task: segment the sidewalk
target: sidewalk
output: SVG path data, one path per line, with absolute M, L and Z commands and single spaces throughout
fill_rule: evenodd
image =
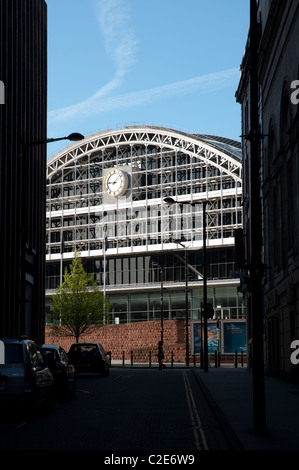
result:
M 299 384 L 293 384 L 277 378 L 265 376 L 266 435 L 259 435 L 254 431 L 253 420 L 253 396 L 252 373 L 246 366 L 236 368 L 232 365 L 226 365 L 216 368 L 211 364 L 207 373 L 198 365 L 194 367 L 191 363 L 189 369 L 193 371 L 200 385 L 218 417 L 220 422 L 235 444 L 236 450 L 278 450 L 299 450 Z M 148 364 L 134 363 L 134 367 L 150 368 Z M 182 363 L 175 363 L 172 367 L 181 368 L 187 367 Z M 121 366 L 121 361 L 112 361 L 112 366 Z M 130 367 L 130 362 L 126 360 L 125 367 Z M 156 368 L 158 364 L 153 364 L 152 369 Z
M 252 372 L 245 367 L 232 368 L 216 368 L 210 367 L 207 373 L 198 367 L 194 371 L 212 403 L 220 418 L 227 427 L 228 432 L 232 432 L 240 442 L 244 450 L 299 450 L 299 386 L 276 378 L 265 376 L 266 435 L 260 435 L 254 432 L 253 423 L 253 407 Z

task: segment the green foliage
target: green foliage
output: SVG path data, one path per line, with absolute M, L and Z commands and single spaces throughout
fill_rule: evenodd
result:
M 64 278 L 64 282 L 59 286 L 52 298 L 52 310 L 56 321 L 60 325 L 53 326 L 54 332 L 64 336 L 75 336 L 77 343 L 80 336 L 94 331 L 97 327 L 102 326 L 104 322 L 108 323 L 110 306 L 108 298 L 99 290 L 93 278 L 93 275 L 88 275 L 84 269 L 80 255 L 76 250 L 69 272 L 65 268 Z

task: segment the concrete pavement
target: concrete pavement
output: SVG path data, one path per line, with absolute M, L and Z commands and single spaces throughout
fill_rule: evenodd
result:
M 191 363 L 188 369 L 192 370 L 218 418 L 220 423 L 230 436 L 236 450 L 299 450 L 299 384 L 290 383 L 281 379 L 265 376 L 266 433 L 261 435 L 254 431 L 253 412 L 253 383 L 252 372 L 246 367 L 221 366 L 216 368 L 211 365 L 206 373 L 198 364 L 195 368 Z M 149 367 L 148 364 L 136 364 L 132 367 Z M 174 364 L 173 367 L 185 368 L 185 364 Z M 151 368 L 156 368 L 158 364 L 153 364 Z M 119 366 L 120 362 L 116 361 L 114 365 Z M 126 363 L 125 367 L 130 367 L 130 363 Z
M 287 382 L 277 378 L 265 376 L 265 397 L 266 419 L 266 434 L 259 434 L 254 431 L 253 410 L 253 396 L 252 373 L 248 368 L 221 367 L 217 368 L 210 367 L 207 373 L 196 367 L 196 374 L 216 412 L 229 432 L 234 433 L 244 450 L 299 450 L 299 385 Z

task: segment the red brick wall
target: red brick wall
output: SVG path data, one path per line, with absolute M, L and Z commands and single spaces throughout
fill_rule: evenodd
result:
M 149 362 L 149 355 L 151 351 L 152 363 L 157 361 L 156 355 L 159 341 L 161 336 L 160 321 L 150 321 L 148 322 L 138 322 L 134 323 L 106 325 L 98 329 L 93 333 L 86 336 L 82 336 L 79 341 L 97 342 L 101 343 L 106 351 L 111 351 L 111 358 L 121 360 L 123 357 L 123 350 L 125 355 L 125 360 L 131 360 L 131 351 L 133 351 L 133 360 L 137 362 Z M 163 340 L 165 355 L 165 361 L 170 363 L 172 351 L 174 362 L 185 362 L 185 321 L 165 320 L 163 326 Z M 59 344 L 68 352 L 70 345 L 76 341 L 71 337 L 65 337 L 53 336 L 50 327 L 46 327 L 46 344 Z

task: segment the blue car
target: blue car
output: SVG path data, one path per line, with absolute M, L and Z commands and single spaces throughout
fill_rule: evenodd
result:
M 35 405 L 45 402 L 52 403 L 53 395 L 54 379 L 50 370 L 44 361 L 39 348 L 31 339 L 24 338 L 18 339 L 0 339 L 0 404 L 7 403 L 23 403 Z

